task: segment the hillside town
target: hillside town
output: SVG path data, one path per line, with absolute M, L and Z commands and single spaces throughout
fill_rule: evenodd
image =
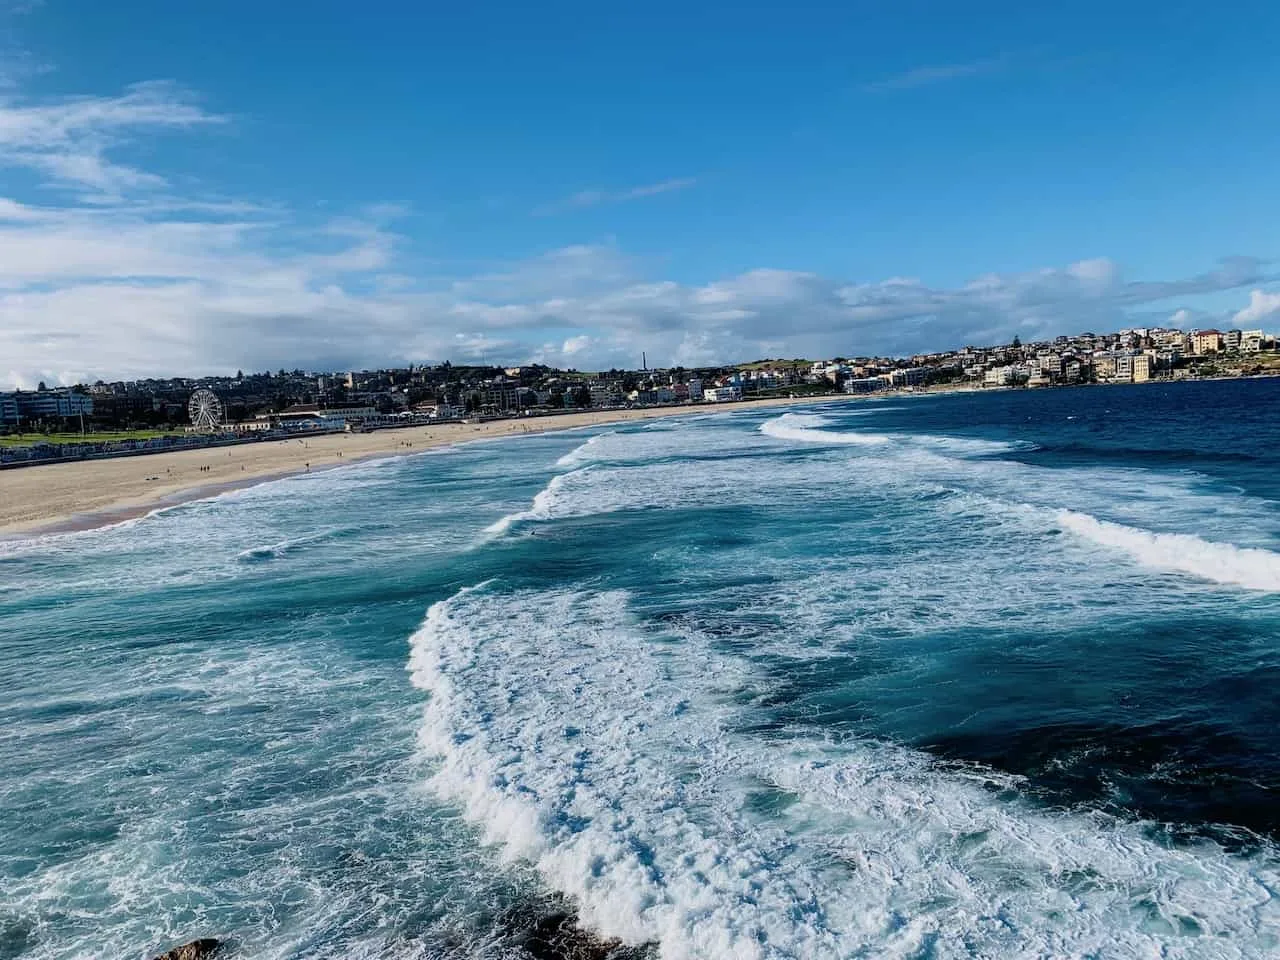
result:
M 1280 373 L 1276 337 L 1260 330 L 1193 330 L 1146 328 L 1099 334 L 1088 332 L 1044 342 L 1010 344 L 904 357 L 837 357 L 818 361 L 776 359 L 720 367 L 613 370 L 589 373 L 532 365 L 503 368 L 445 363 L 370 371 L 326 373 L 282 370 L 222 377 L 153 379 L 96 383 L 0 393 L 0 434 L 82 433 L 135 430 L 180 431 L 202 426 L 192 407 L 194 393 L 213 394 L 216 413 L 203 427 L 225 433 L 279 432 L 294 429 L 373 429 L 412 422 L 522 416 L 587 409 L 721 403 L 788 395 L 864 394 L 890 390 L 1027 388 Z

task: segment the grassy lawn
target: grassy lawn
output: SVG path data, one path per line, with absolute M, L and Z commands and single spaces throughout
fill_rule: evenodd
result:
M 130 431 L 75 433 L 56 433 L 50 434 L 32 433 L 0 435 L 0 446 L 27 446 L 39 443 L 68 444 L 79 443 L 100 443 L 129 440 L 143 440 L 172 435 L 184 435 L 174 431 L 152 430 L 136 430 Z

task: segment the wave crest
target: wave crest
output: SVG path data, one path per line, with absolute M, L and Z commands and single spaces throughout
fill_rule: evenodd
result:
M 1189 534 L 1155 533 L 1099 519 L 1088 514 L 1070 510 L 1059 510 L 1054 517 L 1062 527 L 1101 546 L 1124 551 L 1143 565 L 1158 569 L 1186 573 L 1210 581 L 1270 592 L 1280 591 L 1280 555 L 1264 549 L 1238 547 L 1230 544 L 1210 542 Z

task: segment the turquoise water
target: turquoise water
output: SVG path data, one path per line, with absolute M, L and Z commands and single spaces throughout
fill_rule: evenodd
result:
M 586 926 L 669 957 L 1257 957 L 1280 954 L 1279 809 L 1280 566 L 1274 381 L 867 401 L 686 417 L 466 446 L 277 481 L 102 530 L 0 544 L 0 958 L 137 957 L 200 935 L 232 936 L 242 957 L 523 957 L 522 940 L 539 915 L 570 908 Z

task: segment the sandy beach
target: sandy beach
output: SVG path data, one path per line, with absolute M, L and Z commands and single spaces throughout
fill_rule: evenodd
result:
M 43 465 L 0 471 L 0 537 L 92 528 L 129 519 L 163 506 L 210 497 L 249 485 L 311 470 L 330 469 L 369 458 L 411 454 L 435 447 L 476 440 L 696 413 L 724 412 L 824 400 L 820 397 L 772 399 L 733 404 L 626 410 L 607 410 L 466 424 L 454 423 L 384 430 L 363 434 L 340 434 L 139 456 Z

